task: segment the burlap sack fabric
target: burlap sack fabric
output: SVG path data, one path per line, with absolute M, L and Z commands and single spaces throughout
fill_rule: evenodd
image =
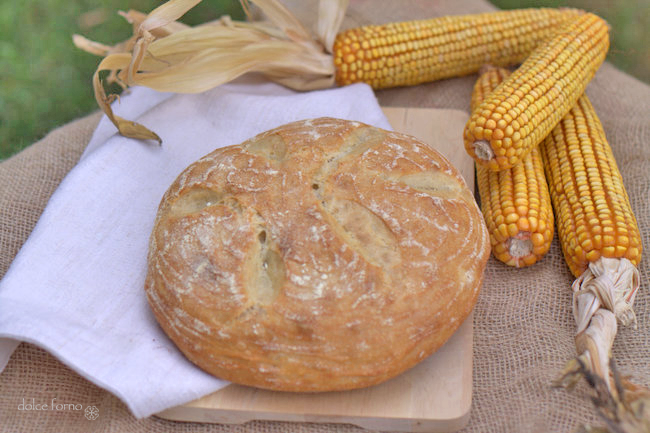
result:
M 551 380 L 574 353 L 570 287 L 573 278 L 564 263 L 556 238 L 550 252 L 541 262 L 530 268 L 515 271 L 491 259 L 488 265 L 486 280 L 474 312 L 474 359 L 473 410 L 465 432 L 572 431 L 582 423 L 600 424 L 587 397 L 587 387 L 582 385 L 572 393 L 550 388 Z M 0 431 L 15 432 L 48 431 L 138 432 L 142 431 L 171 432 L 351 432 L 364 430 L 350 425 L 266 422 L 259 421 L 237 426 L 169 422 L 154 417 L 142 420 L 135 419 L 117 398 L 83 379 L 43 350 L 22 342 L 0 377 Z M 4 274 L 60 181 L 77 161 L 99 119 L 96 113 L 59 128 L 24 151 L 0 164 L 0 277 Z M 622 173 L 647 249 L 650 238 L 650 87 L 605 64 L 599 71 L 587 91 L 602 121 Z M 614 348 L 620 371 L 633 375 L 637 383 L 650 385 L 650 264 L 647 252 L 639 267 L 642 285 L 635 304 L 639 329 L 620 329 Z M 463 2 L 374 0 L 352 2 L 345 26 L 451 14 L 481 12 L 494 8 L 482 0 L 470 0 Z M 468 109 L 474 75 L 410 88 L 380 91 L 376 93 L 382 105 Z M 23 399 L 47 402 L 51 400 L 97 406 L 101 415 L 93 422 L 74 411 L 19 412 L 18 406 Z

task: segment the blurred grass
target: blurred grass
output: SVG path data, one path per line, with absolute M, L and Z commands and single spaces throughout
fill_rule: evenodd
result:
M 79 33 L 91 39 L 106 43 L 116 43 L 129 37 L 132 33 L 130 24 L 117 14 L 118 10 L 134 9 L 147 12 L 164 2 L 160 0 L 23 0 L 19 1 L 0 1 L 0 160 L 4 159 L 39 139 L 52 129 L 97 109 L 92 89 L 91 78 L 100 58 L 77 49 L 72 43 L 72 34 Z M 243 12 L 237 0 L 212 0 L 202 2 L 181 20 L 191 25 L 214 19 L 224 14 L 229 14 L 234 18 L 243 19 Z
M 91 86 L 91 79 L 99 58 L 76 49 L 71 42 L 72 34 L 79 33 L 92 39 L 106 43 L 115 43 L 131 35 L 131 26 L 115 13 L 119 10 L 135 9 L 146 12 L 161 4 L 161 0 L 22 0 L 18 1 L 0 1 L 0 160 L 4 159 L 44 136 L 50 130 L 97 109 Z M 650 84 L 650 9 L 646 0 L 493 0 L 494 4 L 502 8 L 553 6 L 567 6 L 578 7 L 593 11 L 608 20 L 612 27 L 612 46 L 608 59 L 627 72 Z M 209 0 L 201 3 L 181 20 L 194 25 L 229 13 L 235 19 L 244 18 L 238 0 Z

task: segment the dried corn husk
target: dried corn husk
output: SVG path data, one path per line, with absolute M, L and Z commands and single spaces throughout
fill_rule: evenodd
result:
M 630 433 L 650 433 L 650 390 L 635 384 L 626 378 L 622 378 L 616 369 L 612 349 L 619 322 L 625 326 L 632 325 L 636 326 L 636 320 L 632 307 L 635 297 L 640 285 L 640 278 L 637 269 L 626 259 L 601 258 L 598 262 L 590 263 L 589 267 L 573 284 L 573 309 L 577 327 L 575 339 L 576 348 L 579 355 L 568 363 L 560 376 L 555 382 L 555 386 L 571 389 L 579 382 L 581 378 L 585 378 L 596 394 L 592 399 L 598 413 L 606 423 L 611 432 Z
M 268 22 L 235 22 L 226 17 L 193 28 L 176 21 L 184 14 L 202 0 L 171 0 L 146 15 L 137 11 L 122 13 L 123 17 L 133 24 L 133 36 L 126 41 L 110 46 L 91 41 L 79 35 L 74 35 L 73 41 L 77 47 L 94 54 L 104 57 L 93 76 L 93 86 L 97 102 L 122 135 L 138 139 L 152 139 L 161 142 L 160 137 L 142 125 L 122 118 L 113 113 L 110 104 L 116 99 L 116 95 L 107 95 L 104 89 L 104 82 L 116 82 L 123 87 L 142 85 L 161 91 L 184 93 L 199 93 L 230 81 L 247 72 L 258 72 L 288 87 L 300 90 L 307 90 L 331 87 L 334 82 L 334 66 L 331 54 L 332 46 L 347 7 L 347 0 L 320 1 L 318 25 L 314 37 L 292 13 L 277 0 L 254 0 L 256 4 L 268 19 Z M 100 76 L 101 71 L 109 71 L 108 77 L 104 81 Z M 247 1 L 242 2 L 247 11 L 249 6 Z

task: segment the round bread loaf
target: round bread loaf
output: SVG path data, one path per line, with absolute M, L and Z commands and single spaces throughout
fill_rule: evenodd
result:
M 239 145 L 218 149 L 190 165 L 174 182 L 162 198 L 150 242 L 145 294 L 161 327 L 187 357 L 205 371 L 232 382 L 274 390 L 303 391 L 343 390 L 374 385 L 405 371 L 438 349 L 467 317 L 475 304 L 490 250 L 488 234 L 475 200 L 457 170 L 439 153 L 413 137 L 372 127 L 361 123 L 329 118 L 320 118 L 287 124 L 259 135 Z

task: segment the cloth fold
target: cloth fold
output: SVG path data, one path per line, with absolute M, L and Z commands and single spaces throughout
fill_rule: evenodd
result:
M 136 141 L 115 135 L 115 129 L 106 117 L 101 120 L 87 148 L 76 167 L 68 174 L 50 200 L 34 230 L 0 283 L 0 338 L 0 368 L 4 367 L 18 341 L 27 341 L 44 348 L 82 376 L 119 397 L 137 418 L 145 417 L 217 390 L 228 383 L 205 373 L 186 360 L 158 326 L 148 306 L 143 289 L 148 241 L 159 202 L 166 189 L 187 165 L 216 148 L 239 143 L 259 133 L 291 121 L 326 116 L 355 120 L 388 129 L 389 125 L 370 88 L 364 84 L 307 93 L 296 93 L 272 83 L 240 80 L 197 95 L 171 95 L 137 87 L 115 107 L 116 114 L 139 121 L 158 133 L 163 138 L 163 145 Z

